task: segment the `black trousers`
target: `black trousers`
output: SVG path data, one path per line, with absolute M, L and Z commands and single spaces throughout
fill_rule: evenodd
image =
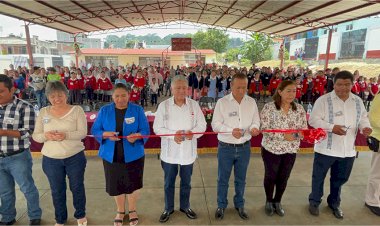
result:
M 348 157 L 344 158 L 329 156 L 317 153 L 315 153 L 313 165 L 312 182 L 312 191 L 309 197 L 309 203 L 312 205 L 317 206 L 321 203 L 321 199 L 323 195 L 324 181 L 327 173 L 330 168 L 330 193 L 327 199 L 328 205 L 334 208 L 339 207 L 341 199 L 340 200 L 341 189 L 342 185 L 348 181 L 354 163 L 355 157 Z
M 288 179 L 294 165 L 296 157 L 295 153 L 293 154 L 289 153 L 278 155 L 272 153 L 268 151 L 262 147 L 261 152 L 264 163 L 265 171 L 264 181 L 264 185 L 266 196 L 266 202 L 281 202 L 281 200 L 286 188 Z M 275 187 L 276 191 L 274 198 L 273 196 Z

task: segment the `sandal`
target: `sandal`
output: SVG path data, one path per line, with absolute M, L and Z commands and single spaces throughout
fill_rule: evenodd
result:
M 121 218 L 115 218 L 114 221 L 114 226 L 123 225 L 123 221 L 125 216 L 125 212 L 117 212 L 117 214 L 122 215 L 124 215 L 123 218 L 119 219 Z
M 137 225 L 139 221 L 137 220 L 139 220 L 138 217 L 134 217 L 136 218 L 130 218 L 129 221 L 129 225 L 132 226 L 136 226 Z M 129 211 L 128 214 L 135 213 L 136 213 L 137 216 L 137 214 L 136 210 L 131 210 L 133 211 Z
M 87 218 L 84 222 L 80 223 L 79 224 L 79 220 L 78 222 L 77 220 L 78 226 L 87 226 L 88 222 L 87 223 Z

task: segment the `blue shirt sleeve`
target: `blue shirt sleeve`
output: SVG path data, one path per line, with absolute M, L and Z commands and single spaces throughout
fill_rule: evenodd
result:
M 102 142 L 103 138 L 102 138 L 104 130 L 102 120 L 103 122 L 103 118 L 104 112 L 103 114 L 104 109 L 102 108 L 101 108 L 98 113 L 97 117 L 93 125 L 91 130 L 91 134 L 94 135 L 96 141 L 100 144 L 102 144 Z
M 143 108 L 139 107 L 139 118 L 138 116 L 139 122 L 139 128 L 138 132 L 142 135 L 150 135 L 150 129 L 148 121 L 146 116 L 145 115 Z M 143 143 L 145 144 L 147 142 L 148 138 L 143 138 Z

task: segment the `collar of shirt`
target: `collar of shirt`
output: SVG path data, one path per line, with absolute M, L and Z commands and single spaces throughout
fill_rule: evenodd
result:
M 1 108 L 3 108 L 11 104 L 16 105 L 17 105 L 17 100 L 18 98 L 17 97 L 13 97 L 13 100 L 12 101 L 7 103 L 3 105 L 0 105 Z
M 234 97 L 232 93 L 228 94 L 228 99 L 230 102 L 234 101 L 238 103 L 239 104 L 235 98 Z M 247 95 L 245 95 L 242 100 L 240 104 L 243 104 L 241 103 L 247 99 Z
M 175 104 L 174 99 L 174 95 L 173 97 L 169 99 L 169 101 L 170 105 L 175 106 L 173 105 L 177 106 L 179 106 Z M 178 107 L 181 107 L 186 106 L 188 102 L 187 98 L 185 98 L 184 105 Z
M 331 92 L 331 98 L 334 99 L 340 99 L 337 95 L 335 91 L 335 90 Z M 355 100 L 355 98 L 354 93 L 353 95 L 350 91 L 349 95 L 349 99 L 354 100 Z

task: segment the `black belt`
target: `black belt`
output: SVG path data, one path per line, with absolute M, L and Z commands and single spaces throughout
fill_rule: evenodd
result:
M 3 158 L 11 156 L 24 152 L 24 150 L 20 150 L 20 151 L 9 152 L 5 153 L 0 153 L 0 158 Z
M 227 143 L 220 141 L 219 140 L 219 144 L 226 146 L 233 147 L 241 147 L 245 146 L 251 142 L 249 140 L 245 142 L 246 143 L 236 144 Z

